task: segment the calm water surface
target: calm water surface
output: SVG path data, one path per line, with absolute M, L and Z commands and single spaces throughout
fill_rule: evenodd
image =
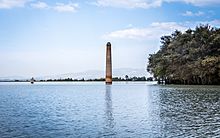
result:
M 66 137 L 144 137 L 152 138 L 169 137 L 220 137 L 220 86 L 164 86 L 152 85 L 145 83 L 115 83 L 111 86 L 107 86 L 103 83 L 36 83 L 32 85 L 28 83 L 0 83 L 0 137 L 20 137 L 24 138 L 35 137 L 45 138 Z

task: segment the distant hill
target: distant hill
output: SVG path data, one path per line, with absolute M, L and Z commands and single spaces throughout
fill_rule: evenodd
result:
M 5 81 L 18 80 L 24 80 L 31 79 L 26 77 L 20 76 L 8 76 L 6 77 L 0 77 L 0 81 Z
M 74 73 L 69 73 L 57 75 L 46 76 L 40 77 L 35 78 L 39 80 L 41 79 L 43 80 L 52 79 L 63 79 L 67 78 L 80 79 L 85 78 L 83 79 L 87 79 L 104 78 L 105 76 L 105 71 L 97 70 L 89 70 L 89 71 Z M 142 76 L 149 77 L 150 75 L 146 70 L 142 69 L 123 68 L 118 68 L 120 69 L 114 69 L 113 72 L 113 77 L 120 77 L 124 78 L 126 74 L 127 75 L 130 77 L 137 76 Z
M 97 70 L 91 70 L 87 71 L 74 73 L 70 73 L 54 75 L 44 76 L 35 77 L 36 80 L 40 80 L 55 79 L 63 79 L 67 78 L 80 79 L 84 78 L 85 79 L 89 79 L 104 78 L 105 76 L 105 71 Z M 118 69 L 114 69 L 113 72 L 113 77 L 120 77 L 124 78 L 126 74 L 127 75 L 130 77 L 136 76 L 139 77 L 146 76 L 144 77 L 149 77 L 150 75 L 145 69 L 141 69 L 125 68 L 120 68 Z M 8 77 L 0 77 L 0 80 L 26 80 L 31 78 L 32 76 L 28 77 L 30 78 L 19 76 L 10 76 Z

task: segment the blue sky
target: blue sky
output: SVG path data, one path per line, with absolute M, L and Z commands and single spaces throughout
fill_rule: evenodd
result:
M 64 73 L 79 72 L 89 70 L 105 70 L 105 45 L 109 40 L 112 44 L 113 54 L 113 68 L 139 68 L 146 69 L 148 55 L 157 51 L 160 46 L 160 36 L 171 33 L 176 29 L 183 31 L 189 28 L 193 28 L 199 24 L 209 24 L 215 27 L 220 27 L 220 16 L 219 12 L 220 4 L 220 0 L 84 0 L 26 0 L 0 0 L 0 76 L 38 76 L 60 74 Z

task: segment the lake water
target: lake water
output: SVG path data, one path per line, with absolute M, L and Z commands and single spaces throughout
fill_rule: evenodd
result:
M 24 138 L 35 137 L 45 138 L 80 137 L 135 137 L 154 138 L 167 137 L 220 137 L 220 86 L 178 86 L 174 85 L 166 86 L 153 85 L 149 83 L 115 83 L 111 86 L 106 86 L 103 82 L 79 83 L 74 82 L 64 83 L 47 83 L 36 83 L 32 85 L 28 83 L 0 83 L 0 137 L 20 137 Z

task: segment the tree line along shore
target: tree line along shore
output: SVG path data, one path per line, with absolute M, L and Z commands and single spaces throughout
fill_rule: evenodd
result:
M 161 39 L 161 46 L 159 51 L 153 54 L 149 54 L 147 70 L 157 79 L 159 83 L 165 82 L 165 84 L 177 84 L 210 85 L 220 85 L 220 29 L 212 27 L 209 25 L 199 25 L 193 30 L 189 29 L 183 32 L 177 30 L 170 35 L 162 36 Z
M 61 78 L 59 79 L 41 79 L 37 80 L 33 79 L 34 82 L 66 82 L 64 81 L 73 82 L 82 82 L 97 81 L 105 81 L 105 78 L 88 79 L 83 79 L 85 78 L 79 79 L 69 78 L 65 78 L 61 79 Z M 139 77 L 133 76 L 135 77 L 129 77 L 127 74 L 124 78 L 120 77 L 113 77 L 112 80 L 115 81 L 153 81 L 153 77 L 150 77 L 146 78 L 145 76 Z M 0 82 L 30 82 L 30 80 L 0 80 Z

